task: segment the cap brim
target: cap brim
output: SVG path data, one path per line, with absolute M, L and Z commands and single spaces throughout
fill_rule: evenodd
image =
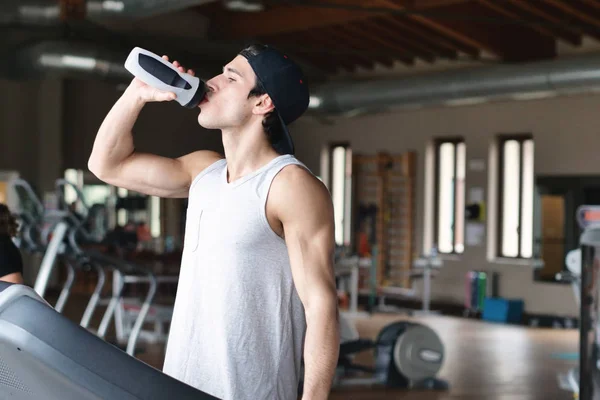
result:
M 294 144 L 290 133 L 287 126 L 283 120 L 279 112 L 276 113 L 278 117 L 281 125 L 282 126 L 283 136 L 278 142 L 274 144 L 275 149 L 281 154 L 294 154 L 295 152 Z

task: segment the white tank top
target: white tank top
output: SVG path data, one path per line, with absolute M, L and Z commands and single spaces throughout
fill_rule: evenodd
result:
M 164 367 L 164 372 L 194 387 L 222 399 L 250 400 L 273 399 L 297 399 L 297 394 L 306 325 L 304 310 L 293 282 L 286 242 L 271 229 L 265 213 L 267 196 L 273 179 L 286 165 L 294 164 L 309 169 L 292 155 L 284 155 L 276 158 L 254 172 L 228 184 L 226 160 L 218 160 L 195 178 L 190 188 L 182 262 Z

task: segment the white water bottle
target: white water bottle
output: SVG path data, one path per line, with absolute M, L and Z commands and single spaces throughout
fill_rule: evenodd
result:
M 125 63 L 125 68 L 144 83 L 157 89 L 175 93 L 177 102 L 183 106 L 189 108 L 196 108 L 206 94 L 206 87 L 205 82 L 198 78 L 189 74 L 180 72 L 173 64 L 165 60 L 161 57 L 151 52 L 136 46 L 130 53 Z

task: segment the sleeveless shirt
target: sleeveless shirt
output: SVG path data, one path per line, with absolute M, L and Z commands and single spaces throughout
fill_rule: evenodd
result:
M 228 183 L 226 159 L 219 160 L 200 173 L 190 186 L 181 268 L 163 371 L 167 374 L 203 391 L 222 399 L 250 400 L 273 399 L 297 399 L 306 326 L 304 310 L 293 281 L 286 242 L 270 228 L 265 211 L 271 182 L 284 167 L 293 164 L 309 169 L 292 155 L 281 155 L 252 173 Z

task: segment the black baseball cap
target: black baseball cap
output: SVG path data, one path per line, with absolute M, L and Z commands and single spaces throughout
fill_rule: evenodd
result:
M 302 115 L 309 106 L 309 91 L 307 83 L 301 68 L 285 54 L 270 46 L 263 46 L 264 50 L 255 55 L 244 53 L 243 55 L 248 61 L 256 76 L 273 102 L 284 132 L 283 136 L 274 146 L 277 151 L 282 154 L 294 154 L 295 150 L 293 141 L 289 131 L 288 126 Z

